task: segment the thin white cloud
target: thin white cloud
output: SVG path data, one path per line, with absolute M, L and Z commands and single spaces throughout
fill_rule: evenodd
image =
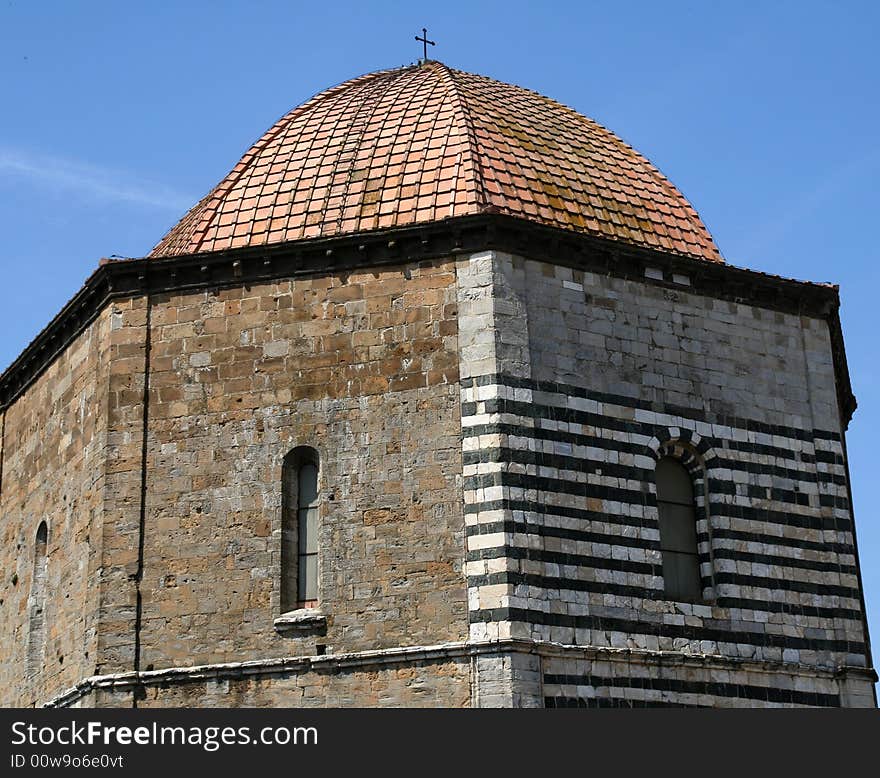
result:
M 139 205 L 181 212 L 186 210 L 195 202 L 194 198 L 154 182 L 139 180 L 118 170 L 107 169 L 73 160 L 0 146 L 0 175 L 21 177 L 33 185 L 50 189 L 56 192 L 76 192 L 102 201 L 135 203 Z

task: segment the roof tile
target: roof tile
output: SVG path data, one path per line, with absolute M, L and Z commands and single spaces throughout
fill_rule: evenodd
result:
M 164 257 L 370 230 L 486 212 L 506 214 L 570 230 L 649 247 L 661 247 L 711 261 L 724 261 L 694 208 L 654 166 L 607 129 L 567 107 L 529 90 L 449 68 L 430 60 L 420 65 L 365 75 L 324 91 L 277 121 L 242 158 L 233 170 L 162 239 L 150 256 Z

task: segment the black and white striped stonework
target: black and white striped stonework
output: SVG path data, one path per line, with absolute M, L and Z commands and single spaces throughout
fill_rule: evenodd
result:
M 676 651 L 825 666 L 865 664 L 865 649 L 841 438 L 836 432 L 776 426 L 750 419 L 701 416 L 697 411 L 589 391 L 579 387 L 502 375 L 485 375 L 462 379 L 462 417 L 468 578 L 472 638 L 524 637 L 564 644 Z M 698 602 L 670 602 L 664 596 L 654 480 L 655 461 L 666 454 L 680 458 L 694 478 L 703 598 Z M 557 672 L 544 681 L 558 690 L 547 696 L 548 704 L 570 704 L 569 683 Z M 806 704 L 832 704 L 833 688 Z M 770 703 L 769 692 L 760 688 L 753 693 Z M 681 689 L 680 699 L 704 693 Z M 646 690 L 630 679 L 628 689 Z M 800 704 L 792 697 L 779 703 Z M 594 682 L 573 685 L 596 688 Z

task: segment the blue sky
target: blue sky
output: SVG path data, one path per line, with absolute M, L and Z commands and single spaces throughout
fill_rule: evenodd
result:
M 880 63 L 877 42 L 880 2 L 515 2 L 245 2 L 0 0 L 0 369 L 8 365 L 81 285 L 103 255 L 143 256 L 196 200 L 221 179 L 253 141 L 282 114 L 323 88 L 361 73 L 412 62 L 421 55 L 413 36 L 425 25 L 438 45 L 430 54 L 452 66 L 525 86 L 558 99 L 608 126 L 655 163 L 695 205 L 730 263 L 785 276 L 841 284 L 843 326 L 852 380 L 860 404 L 848 434 L 860 552 L 873 637 L 880 642 L 880 528 L 870 473 L 880 468 L 880 449 L 872 439 L 880 420 L 880 375 L 874 339 L 880 269 L 875 228 L 880 200 Z

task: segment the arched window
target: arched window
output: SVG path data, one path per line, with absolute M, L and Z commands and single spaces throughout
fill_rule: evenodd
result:
M 38 527 L 34 543 L 34 554 L 33 571 L 29 601 L 29 624 L 27 662 L 27 672 L 31 675 L 37 674 L 41 669 L 44 650 L 46 627 L 45 616 L 46 594 L 48 528 L 44 520 Z
M 702 596 L 702 590 L 696 532 L 696 521 L 693 483 L 690 475 L 683 465 L 671 457 L 663 457 L 658 461 L 655 473 L 664 584 L 667 598 L 679 600 L 699 600 Z
M 318 573 L 319 461 L 317 451 L 307 447 L 299 447 L 290 452 L 285 458 L 283 465 L 281 556 L 281 611 L 286 612 L 297 609 L 318 606 Z

